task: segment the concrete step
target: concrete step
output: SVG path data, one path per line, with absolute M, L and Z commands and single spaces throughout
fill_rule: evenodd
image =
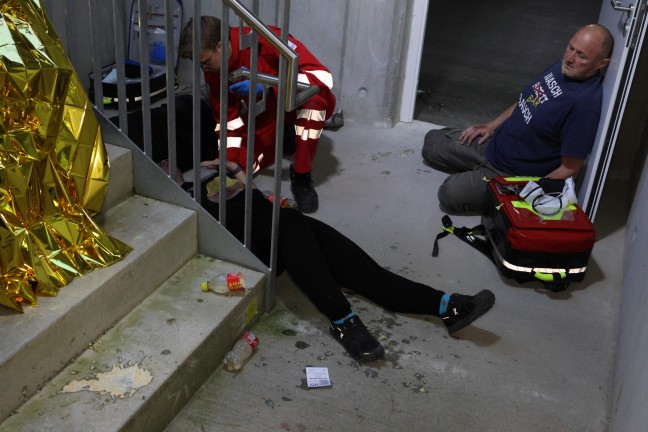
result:
M 221 367 L 222 358 L 245 328 L 254 322 L 260 314 L 263 303 L 265 275 L 201 255 L 197 255 L 116 325 L 96 341 L 37 394 L 0 426 L 0 432 L 31 431 L 103 431 L 161 431 L 166 426 L 216 368 Z M 211 279 L 219 273 L 242 271 L 250 290 L 243 296 L 224 297 L 211 292 L 203 293 L 200 288 L 201 281 Z
M 117 205 L 133 194 L 133 170 L 132 153 L 128 150 L 114 145 L 106 144 L 105 146 L 108 154 L 110 165 L 110 175 L 108 187 L 101 212 L 105 212 Z
M 39 297 L 39 306 L 28 308 L 22 314 L 3 308 L 0 312 L 0 338 L 2 345 L 0 352 L 0 380 L 2 387 L 0 394 L 0 422 L 22 404 L 102 334 L 139 304 L 197 253 L 197 217 L 194 211 L 134 195 L 99 216 L 97 220 L 106 232 L 134 248 L 124 259 L 106 268 L 94 271 L 76 279 L 66 286 L 53 298 Z

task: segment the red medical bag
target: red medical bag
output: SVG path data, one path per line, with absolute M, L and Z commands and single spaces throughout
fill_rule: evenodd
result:
M 595 231 L 590 220 L 578 205 L 571 204 L 553 216 L 546 216 L 538 213 L 527 202 L 520 198 L 519 193 L 531 179 L 523 177 L 494 177 L 489 182 L 489 190 L 482 217 L 485 234 L 492 246 L 493 260 L 502 274 L 520 282 L 539 280 L 551 291 L 561 291 L 567 288 L 570 282 L 581 282 L 584 278 L 588 262 L 596 237 Z

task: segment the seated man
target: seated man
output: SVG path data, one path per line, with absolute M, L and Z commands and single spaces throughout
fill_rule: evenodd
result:
M 605 27 L 592 23 L 579 29 L 570 40 L 561 61 L 552 65 L 520 93 L 519 100 L 490 122 L 465 128 L 455 139 L 445 131 L 432 130 L 426 135 L 422 152 L 425 162 L 434 168 L 451 174 L 439 188 L 438 197 L 442 210 L 454 213 L 481 212 L 487 188 L 483 179 L 499 175 L 533 176 L 562 179 L 576 176 L 592 147 L 597 132 L 602 102 L 602 78 L 600 71 L 609 63 L 613 45 L 613 37 Z

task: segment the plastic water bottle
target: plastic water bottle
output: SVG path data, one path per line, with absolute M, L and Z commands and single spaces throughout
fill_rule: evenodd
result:
M 203 292 L 213 291 L 219 294 L 227 294 L 233 291 L 245 290 L 245 280 L 243 276 L 240 272 L 235 273 L 220 274 L 210 281 L 202 282 L 201 287 Z
M 297 204 L 295 200 L 281 196 L 280 197 L 280 207 L 285 208 L 297 208 Z M 263 191 L 263 196 L 271 202 L 274 202 L 274 193 L 266 190 L 267 191 Z
M 166 62 L 166 49 L 162 41 L 155 41 L 150 51 L 150 62 L 154 64 L 160 65 L 164 65 Z
M 250 332 L 245 332 L 241 338 L 236 342 L 232 350 L 225 355 L 224 362 L 228 371 L 239 371 L 242 367 L 245 360 L 249 357 L 259 344 L 259 338 Z

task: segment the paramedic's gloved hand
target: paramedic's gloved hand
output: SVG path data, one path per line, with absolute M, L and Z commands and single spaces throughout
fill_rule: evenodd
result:
M 248 96 L 250 88 L 250 80 L 245 80 L 233 84 L 228 87 L 230 91 L 241 96 Z M 259 96 L 263 93 L 263 85 L 256 83 L 256 95 Z

